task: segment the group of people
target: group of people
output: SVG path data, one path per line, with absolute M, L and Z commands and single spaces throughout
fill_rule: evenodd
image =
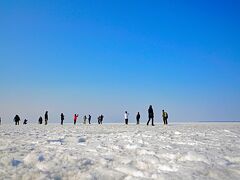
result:
M 86 114 L 83 118 L 83 124 L 87 124 L 87 119 L 88 121 L 88 123 L 91 124 L 91 115 L 88 115 L 88 119 L 87 117 Z
M 87 117 L 86 114 L 83 118 L 83 123 L 86 124 L 87 124 L 87 119 L 88 121 L 88 123 L 91 124 L 91 117 L 92 119 L 91 115 L 88 115 L 88 119 Z M 74 114 L 74 125 L 76 125 L 78 117 L 79 117 L 79 114 Z M 61 121 L 62 126 L 63 125 L 63 121 Z M 63 112 L 61 115 L 62 118 L 62 114 L 64 118 Z
M 98 118 L 98 124 L 102 124 L 103 122 L 103 120 L 104 116 L 102 115 L 101 114 Z
M 151 121 L 152 126 L 154 126 L 154 113 L 152 105 L 150 105 L 148 111 L 148 118 L 147 124 L 148 126 Z M 163 110 L 162 111 L 162 117 L 164 125 L 167 125 L 168 123 L 168 113 Z M 87 124 L 87 120 L 88 120 L 88 124 L 91 124 L 91 119 L 93 118 L 89 114 L 87 118 L 86 114 L 83 118 L 83 124 Z M 125 124 L 128 125 L 129 118 L 129 114 L 126 110 L 124 116 L 125 120 Z M 19 115 L 16 115 L 14 118 L 15 125 L 19 125 L 20 119 Z M 141 116 L 139 111 L 136 116 L 136 123 L 137 125 L 140 124 L 140 120 Z M 105 117 L 101 114 L 97 119 L 98 120 L 98 124 L 103 124 L 103 118 Z M 44 116 L 45 124 L 46 126 L 48 123 L 48 111 L 46 111 Z M 73 121 L 74 119 L 74 125 L 76 125 L 79 114 L 74 114 Z M 63 113 L 61 113 L 60 117 L 61 121 L 61 125 L 63 125 L 65 117 Z M 43 120 L 42 116 L 40 116 L 38 122 L 39 124 L 43 124 Z M 27 124 L 28 120 L 26 118 L 23 122 L 23 124 Z M 1 123 L 1 116 L 0 118 L 0 125 Z
M 45 120 L 45 125 L 49 124 L 48 123 L 48 111 L 46 111 L 44 116 Z M 43 124 L 43 120 L 42 116 L 40 116 L 38 122 L 40 123 L 38 124 Z
M 147 124 L 148 126 L 151 120 L 152 122 L 152 126 L 154 126 L 154 113 L 152 105 L 151 104 L 148 110 L 148 120 Z M 168 113 L 163 110 L 162 111 L 162 116 L 164 125 L 167 125 L 168 123 Z M 128 120 L 129 114 L 126 110 L 124 116 L 125 120 L 125 124 L 128 125 Z M 136 120 L 137 124 L 136 122 L 137 125 L 140 124 L 140 120 L 141 116 L 139 112 L 138 112 L 136 116 Z
M 16 115 L 14 118 L 15 125 L 19 125 L 20 124 L 20 120 L 21 120 L 19 116 L 20 115 Z M 24 119 L 23 124 L 26 125 L 28 120 L 26 119 Z

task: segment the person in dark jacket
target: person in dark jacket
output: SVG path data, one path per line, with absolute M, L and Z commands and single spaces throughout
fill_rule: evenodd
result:
M 101 116 L 98 116 L 98 124 L 101 124 Z
M 103 124 L 103 121 L 104 117 L 105 116 L 101 115 L 101 124 Z
M 64 114 L 62 112 L 61 114 L 61 125 L 63 125 L 64 118 Z
M 103 124 L 103 120 L 104 116 L 102 115 L 101 114 L 98 118 L 98 122 L 99 124 Z
M 154 114 L 153 109 L 151 104 L 148 110 L 148 115 L 149 119 L 147 123 L 148 126 L 151 119 L 152 121 L 152 126 L 154 126 Z
M 91 124 L 91 116 L 90 114 L 88 118 L 89 124 Z
M 138 112 L 136 116 L 137 124 L 137 125 L 140 124 L 140 113 Z
M 20 117 L 17 115 L 14 117 L 15 125 L 19 125 Z
M 48 121 L 48 111 L 46 111 L 45 114 L 45 125 L 47 125 Z
M 42 124 L 43 123 L 43 119 L 40 115 L 39 120 L 39 124 Z
M 25 125 L 26 125 L 28 120 L 26 118 L 23 123 Z

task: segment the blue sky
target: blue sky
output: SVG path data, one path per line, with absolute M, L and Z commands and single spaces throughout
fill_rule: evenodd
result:
M 123 114 L 126 109 L 130 112 L 130 122 L 135 122 L 135 115 L 139 110 L 142 115 L 142 121 L 146 122 L 148 105 L 153 104 L 157 122 L 161 121 L 161 110 L 166 109 L 169 113 L 169 121 L 233 121 L 240 120 L 240 20 L 240 1 L 206 1 L 179 1 L 175 0 L 165 1 L 93 1 L 89 0 L 77 1 L 43 1 L 17 1 L 8 0 L 0 2 L 0 115 L 4 121 L 10 122 L 16 113 L 32 122 L 36 122 L 39 116 L 44 114 L 44 110 L 49 110 L 50 122 L 59 122 L 61 112 L 66 113 L 66 122 L 72 122 L 72 114 L 77 113 L 81 116 L 91 113 L 95 120 L 97 115 L 103 113 L 107 122 L 123 122 Z

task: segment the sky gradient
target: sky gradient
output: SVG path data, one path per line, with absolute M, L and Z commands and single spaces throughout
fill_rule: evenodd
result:
M 21 118 L 27 118 L 31 122 L 37 122 L 40 115 L 44 115 L 45 110 L 49 111 L 50 122 L 59 122 L 61 111 L 66 115 L 66 122 L 73 122 L 73 113 L 79 113 L 81 119 L 83 115 L 92 114 L 95 122 L 98 114 L 104 114 L 106 122 L 123 122 L 125 109 L 130 112 L 130 122 L 135 122 L 135 115 L 139 110 L 142 115 L 142 122 L 146 122 L 148 105 L 153 105 L 157 122 L 161 122 L 161 110 L 165 109 L 169 114 L 169 121 L 240 121 L 240 10 L 240 1 L 225 0 L 181 1 L 176 0 L 156 1 L 123 0 L 119 1 L 106 0 L 100 1 L 84 0 L 80 1 L 50 0 L 37 1 L 27 0 L 20 1 L 4 0 L 0 2 L 0 116 L 3 122 L 11 122 L 15 114 L 19 114 Z

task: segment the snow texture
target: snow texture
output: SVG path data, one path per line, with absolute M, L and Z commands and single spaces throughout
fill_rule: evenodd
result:
M 37 179 L 41 180 L 46 179 L 52 179 L 56 180 L 67 179 L 123 179 L 127 180 L 136 179 L 182 179 L 186 180 L 191 179 L 240 179 L 240 124 L 236 123 L 211 123 L 207 124 L 174 124 L 167 126 L 158 125 L 154 127 L 143 125 L 138 126 L 134 125 L 84 125 L 72 126 L 74 125 L 63 125 L 51 124 L 46 126 L 30 124 L 25 126 L 3 125 L 0 126 L 0 179 Z

